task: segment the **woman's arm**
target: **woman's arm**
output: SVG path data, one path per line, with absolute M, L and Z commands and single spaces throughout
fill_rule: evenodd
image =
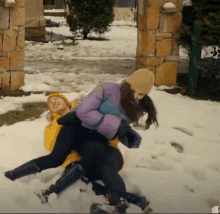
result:
M 112 139 L 115 135 L 116 134 L 118 129 L 121 122 L 121 118 L 117 116 L 110 114 L 103 114 L 98 111 L 99 106 L 101 105 L 104 100 L 104 93 L 102 85 L 98 85 L 93 91 L 88 94 L 76 108 L 76 112 L 77 116 L 84 124 L 89 126 L 93 128 L 103 135 L 108 139 Z

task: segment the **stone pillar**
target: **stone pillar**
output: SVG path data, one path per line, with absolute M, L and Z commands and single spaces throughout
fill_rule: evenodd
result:
M 136 58 L 136 69 L 143 68 L 147 67 L 154 72 L 156 77 L 155 84 L 157 86 L 164 85 L 168 86 L 172 86 L 176 84 L 178 64 L 179 58 L 179 46 L 177 40 L 179 36 L 180 30 L 182 23 L 182 0 L 139 0 L 138 5 L 138 36 Z
M 1 90 L 16 90 L 20 88 L 20 87 L 24 85 L 24 79 L 25 73 L 24 75 L 25 52 L 25 26 L 24 28 L 25 22 L 25 0 L 18 0 L 7 2 L 7 0 L 0 0 L 0 60 L 0 86 Z
M 25 11 L 26 15 L 25 20 L 25 36 L 26 40 L 30 40 L 34 39 L 41 40 L 45 38 L 46 30 L 45 32 L 46 20 L 44 17 L 43 10 L 44 12 L 43 0 L 26 0 L 25 3 Z

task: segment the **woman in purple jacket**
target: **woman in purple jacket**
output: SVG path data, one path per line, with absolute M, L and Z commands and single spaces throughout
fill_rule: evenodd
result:
M 154 84 L 155 78 L 153 73 L 147 69 L 139 69 L 124 81 L 120 84 L 107 82 L 99 85 L 83 99 L 81 103 L 69 113 L 62 117 L 57 122 L 63 126 L 58 135 L 53 151 L 48 155 L 32 160 L 13 170 L 5 172 L 5 176 L 12 180 L 28 175 L 43 171 L 43 170 L 60 166 L 65 160 L 71 150 L 75 150 L 83 157 L 80 161 L 69 166 L 62 175 L 60 179 L 45 192 L 46 196 L 52 193 L 58 194 L 83 177 L 88 175 L 94 177 L 94 181 L 98 177 L 102 180 L 111 199 L 112 203 L 118 205 L 119 209 L 124 210 L 127 208 L 127 202 L 125 198 L 126 187 L 121 177 L 118 173 L 123 164 L 122 158 L 120 152 L 116 149 L 112 147 L 107 147 L 108 141 L 117 137 L 123 144 L 129 148 L 139 148 L 141 141 L 141 137 L 137 132 L 133 130 L 129 124 L 133 122 L 137 122 L 142 115 L 149 113 L 145 125 L 146 130 L 153 123 L 158 127 L 157 114 L 156 109 L 152 101 L 148 95 L 151 89 Z

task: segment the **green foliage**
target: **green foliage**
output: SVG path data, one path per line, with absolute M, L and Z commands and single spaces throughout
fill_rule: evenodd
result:
M 204 79 L 208 84 L 209 88 L 208 89 L 210 94 L 214 95 L 216 99 L 216 100 L 220 100 L 220 59 L 215 59 L 211 57 L 209 58 L 205 58 L 200 61 L 198 66 L 199 72 L 200 77 Z
M 192 0 L 192 5 L 190 6 L 184 6 L 183 9 L 183 22 L 181 31 L 180 40 L 179 39 L 180 45 L 181 45 L 189 50 L 192 43 L 193 42 L 194 42 L 201 47 L 214 46 L 220 46 L 220 12 L 219 14 L 220 8 L 220 4 L 219 0 Z M 194 21 L 195 21 L 201 31 L 201 39 L 193 38 L 195 37 L 191 36 L 193 33 L 193 25 Z
M 109 24 L 113 21 L 114 17 L 113 7 L 115 3 L 115 0 L 70 0 L 67 2 L 69 7 L 70 11 L 74 11 L 67 16 L 67 22 L 70 28 L 70 31 L 75 32 L 79 30 L 82 34 L 87 34 L 93 31 L 97 33 L 102 34 L 108 31 Z

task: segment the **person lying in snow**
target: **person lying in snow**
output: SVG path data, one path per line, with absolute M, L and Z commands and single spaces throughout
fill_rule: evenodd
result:
M 50 123 L 45 127 L 44 140 L 44 145 L 46 149 L 50 152 L 53 150 L 57 136 L 62 126 L 57 123 L 57 119 L 58 119 L 68 113 L 71 109 L 76 107 L 80 102 L 80 100 L 74 100 L 71 104 L 66 97 L 58 93 L 53 93 L 48 96 L 47 102 L 48 108 L 50 111 L 48 115 L 47 114 L 47 119 Z M 96 195 L 102 195 L 106 197 L 110 200 L 107 193 L 106 189 L 101 180 L 100 173 L 96 173 L 100 169 L 96 166 L 89 170 L 86 174 L 81 180 L 87 184 L 91 182 L 93 187 L 92 188 Z M 145 196 L 140 196 L 142 195 L 126 192 L 126 198 L 130 204 L 132 203 L 139 206 L 143 211 L 149 204 Z M 80 160 L 81 158 L 80 154 L 74 150 L 72 150 L 62 165 L 63 168 L 67 169 L 71 164 Z M 36 191 L 36 195 L 40 197 L 42 203 L 48 203 L 48 191 L 46 190 L 44 191 Z M 117 139 L 113 139 L 115 140 L 109 141 L 108 146 L 112 146 L 116 148 L 120 151 L 118 146 L 119 140 Z M 121 155 L 121 164 L 118 168 L 118 173 L 123 166 L 123 159 Z M 109 152 L 107 148 L 106 154 L 107 152 L 107 156 Z
M 124 182 L 118 172 L 118 168 L 122 167 L 122 159 L 121 154 L 117 148 L 108 146 L 109 141 L 117 139 L 122 143 L 129 148 L 139 148 L 141 141 L 141 137 L 137 132 L 133 130 L 129 124 L 133 122 L 137 122 L 141 116 L 148 113 L 148 117 L 145 128 L 148 129 L 151 124 L 159 125 L 157 120 L 156 109 L 148 94 L 154 84 L 155 78 L 153 73 L 147 69 L 139 69 L 124 81 L 120 84 L 106 82 L 97 86 L 94 90 L 87 95 L 78 106 L 62 117 L 57 120 L 58 124 L 63 125 L 57 136 L 55 145 L 52 152 L 48 155 L 33 160 L 11 171 L 6 172 L 5 176 L 12 180 L 47 169 L 59 166 L 64 162 L 68 154 L 73 150 L 77 151 L 81 155 L 81 159 L 68 167 L 57 182 L 47 190 L 48 195 L 52 193 L 58 194 L 84 176 L 91 170 L 100 176 L 110 197 L 118 207 L 118 209 L 125 210 L 129 206 L 125 198 L 126 188 Z

